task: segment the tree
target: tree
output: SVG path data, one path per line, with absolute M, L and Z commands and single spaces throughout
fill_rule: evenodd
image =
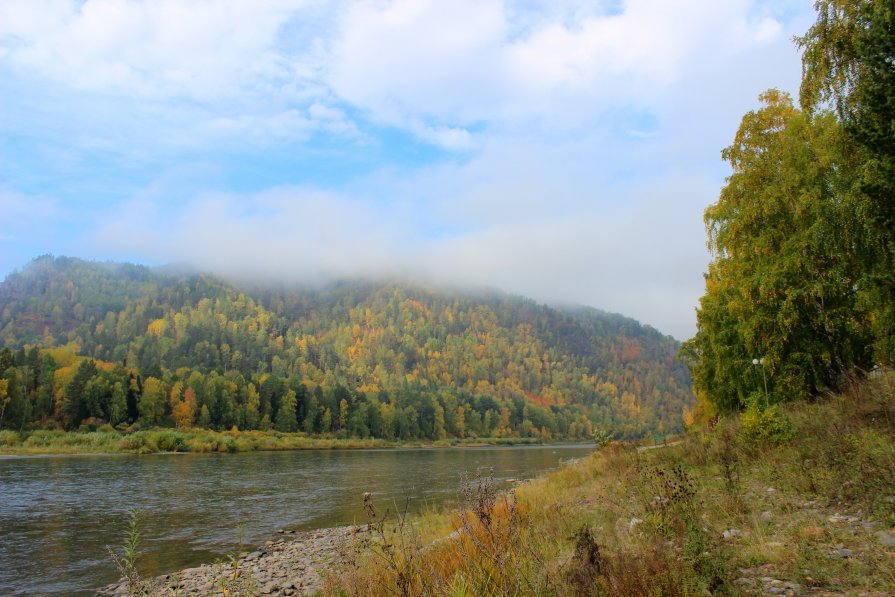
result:
M 348 418 L 349 406 L 348 401 L 343 397 L 339 402 L 339 415 L 337 423 L 339 431 L 343 431 L 347 426 L 348 422 Z
M 462 438 L 466 437 L 466 431 L 465 414 L 464 407 L 461 405 L 457 407 L 455 418 L 455 423 L 456 433 L 458 437 Z
M 106 379 L 101 375 L 97 375 L 88 380 L 84 388 L 83 399 L 86 409 L 87 416 L 102 419 L 109 419 L 110 406 L 112 393 L 112 389 Z
M 161 420 L 164 415 L 166 402 L 166 390 L 162 381 L 154 377 L 149 377 L 144 380 L 141 396 L 138 403 L 139 411 L 142 423 L 149 425 L 157 425 Z
M 293 432 L 297 430 L 296 409 L 296 393 L 292 390 L 288 390 L 281 400 L 279 410 L 277 414 L 276 426 L 279 431 L 288 432 Z
M 734 170 L 716 203 L 706 209 L 705 220 L 713 259 L 706 277 L 706 293 L 697 312 L 697 335 L 682 348 L 691 370 L 697 395 L 723 409 L 742 407 L 748 395 L 762 387 L 751 361 L 761 356 L 770 375 L 767 383 L 780 399 L 803 398 L 838 382 L 839 375 L 853 366 L 867 364 L 867 318 L 858 305 L 855 290 L 860 271 L 852 256 L 858 227 L 853 215 L 840 199 L 847 182 L 850 165 L 840 158 L 841 129 L 831 113 L 807 114 L 796 109 L 788 95 L 772 89 L 759 97 L 764 107 L 745 115 L 732 145 L 721 153 Z
M 109 423 L 114 426 L 126 421 L 127 415 L 127 395 L 122 381 L 117 381 L 113 384 L 109 412 Z
M 247 429 L 258 429 L 261 418 L 259 413 L 260 407 L 260 396 L 256 389 L 254 384 L 250 383 L 245 387 L 245 411 L 244 424 Z
M 895 358 L 895 67 L 895 0 L 818 0 L 815 4 L 818 14 L 817 22 L 797 41 L 804 51 L 801 99 L 803 107 L 810 112 L 829 100 L 834 104 L 853 148 L 858 164 L 852 192 L 843 198 L 860 217 L 862 228 L 862 242 L 855 251 L 861 260 L 862 274 L 858 289 L 863 303 L 872 313 L 875 354 L 877 360 L 890 364 Z
M 331 432 L 332 428 L 332 412 L 330 408 L 326 408 L 323 413 L 321 420 L 321 433 L 327 433 Z
M 318 424 L 319 416 L 320 418 L 318 399 L 316 394 L 312 394 L 308 403 L 307 414 L 303 422 L 303 429 L 309 435 L 314 433 L 319 430 Z
M 11 401 L 11 399 L 8 393 L 8 380 L 0 378 L 0 427 L 2 427 L 3 422 L 3 418 L 6 409 Z
M 434 407 L 435 415 L 434 413 L 433 434 L 434 439 L 445 439 L 447 435 L 445 427 L 445 412 L 443 407 L 433 398 Z
M 94 360 L 82 360 L 78 366 L 71 380 L 65 388 L 61 403 L 62 418 L 67 429 L 77 428 L 87 415 L 87 407 L 84 394 L 87 383 L 96 373 L 96 366 Z
M 193 420 L 193 413 L 190 408 L 188 403 L 185 401 L 180 401 L 173 406 L 171 414 L 175 424 L 178 428 L 188 428 L 192 426 Z

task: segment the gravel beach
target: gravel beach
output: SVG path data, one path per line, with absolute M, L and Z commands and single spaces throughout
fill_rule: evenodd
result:
M 266 542 L 253 552 L 243 554 L 238 558 L 237 575 L 231 562 L 224 564 L 206 564 L 153 578 L 148 588 L 149 595 L 210 595 L 214 594 L 245 595 L 301 595 L 312 594 L 321 587 L 323 571 L 339 561 L 346 545 L 360 529 L 359 527 L 337 527 L 303 532 L 280 531 L 280 539 Z M 129 595 L 128 583 L 123 579 L 117 583 L 99 589 L 96 595 Z

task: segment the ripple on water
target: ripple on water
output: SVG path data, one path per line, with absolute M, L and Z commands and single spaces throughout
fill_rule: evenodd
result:
M 117 574 L 105 548 L 107 544 L 120 545 L 131 507 L 143 510 L 144 563 L 155 574 L 212 561 L 235 549 L 241 532 L 247 545 L 255 545 L 273 536 L 278 528 L 306 529 L 346 524 L 363 519 L 362 494 L 371 491 L 377 504 L 402 506 L 409 497 L 411 509 L 455 503 L 459 499 L 461 473 L 493 468 L 496 479 L 525 479 L 557 466 L 560 460 L 590 453 L 590 447 L 556 448 L 528 448 L 283 452 L 224 455 L 181 455 L 0 458 L 0 595 L 92 594 L 92 589 L 117 580 Z

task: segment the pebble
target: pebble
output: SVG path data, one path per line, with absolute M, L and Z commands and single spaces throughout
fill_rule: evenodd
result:
M 895 529 L 891 530 L 882 530 L 875 533 L 876 537 L 882 545 L 891 547 L 895 545 Z
M 732 539 L 740 535 L 741 531 L 735 528 L 730 529 L 726 530 L 722 533 L 722 538 L 726 540 Z
M 340 527 L 297 533 L 291 531 L 279 532 L 284 537 L 277 541 L 266 541 L 261 548 L 239 557 L 238 561 L 239 579 L 232 579 L 233 570 L 230 564 L 208 564 L 152 579 L 152 589 L 148 594 L 153 597 L 169 596 L 175 588 L 180 595 L 209 595 L 224 583 L 229 583 L 233 586 L 243 582 L 243 588 L 239 591 L 231 590 L 231 594 L 242 594 L 249 586 L 252 594 L 277 595 L 313 594 L 321 588 L 323 572 L 341 561 L 340 551 L 357 531 L 357 527 Z M 127 583 L 120 581 L 96 591 L 98 595 L 129 595 Z

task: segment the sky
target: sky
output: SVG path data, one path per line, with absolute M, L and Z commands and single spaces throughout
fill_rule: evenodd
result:
M 406 277 L 431 283 L 492 287 L 548 303 L 581 304 L 628 315 L 682 340 L 695 334 L 695 313 L 709 259 L 702 217 L 731 172 L 719 155 L 760 93 L 773 86 L 796 95 L 802 66 L 793 35 L 802 35 L 814 20 L 813 0 L 353 0 L 3 0 L 0 4 L 0 278 L 46 253 L 157 265 L 185 262 L 224 275 L 315 282 L 356 277 Z

